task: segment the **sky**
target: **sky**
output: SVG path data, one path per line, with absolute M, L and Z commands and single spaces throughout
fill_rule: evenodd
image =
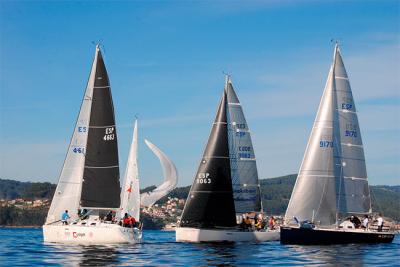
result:
M 144 137 L 157 145 L 174 161 L 179 173 L 179 186 L 191 184 L 201 158 L 224 86 L 224 71 L 231 74 L 234 87 L 242 104 L 252 135 L 260 179 L 296 173 L 300 166 L 331 63 L 334 49 L 331 39 L 339 40 L 344 61 L 351 83 L 363 139 L 368 175 L 371 184 L 400 185 L 400 1 L 292 1 L 288 0 L 252 1 L 14 1 L 0 0 L 0 178 L 24 181 L 42 181 L 57 182 L 82 100 L 95 50 L 94 43 L 101 42 L 112 89 L 117 127 L 121 176 L 124 172 L 135 115 L 139 117 L 139 170 L 142 187 L 162 183 L 162 170 L 158 160 L 144 144 Z

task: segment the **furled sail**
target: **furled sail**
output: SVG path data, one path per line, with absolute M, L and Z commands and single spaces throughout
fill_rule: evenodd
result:
M 72 219 L 76 219 L 79 206 L 81 192 L 82 180 L 86 146 L 88 136 L 89 124 L 92 103 L 93 95 L 93 89 L 95 82 L 96 67 L 98 61 L 99 47 L 97 46 L 88 82 L 82 102 L 79 114 L 69 146 L 57 186 L 46 220 L 46 224 L 52 223 L 59 220 L 61 218 L 61 214 L 66 210 L 68 210 Z
M 119 163 L 118 156 L 117 137 L 113 105 L 109 80 L 100 49 L 97 46 L 97 57 L 95 74 L 94 79 L 93 92 L 91 98 L 92 103 L 91 108 L 89 125 L 87 129 L 88 133 L 86 149 L 84 150 L 85 157 L 81 197 L 81 207 L 89 209 L 105 209 L 120 208 L 120 202 Z
M 155 189 L 149 192 L 143 193 L 141 195 L 141 205 L 149 207 L 153 205 L 157 201 L 166 195 L 176 187 L 178 180 L 178 174 L 175 166 L 173 162 L 168 158 L 166 154 L 162 152 L 159 148 L 147 140 L 144 140 L 146 144 L 159 159 L 163 168 L 164 182 Z
M 227 75 L 225 88 L 227 96 L 227 102 L 228 134 L 230 157 L 233 192 L 236 213 L 243 213 L 255 211 L 257 212 L 261 211 L 261 203 L 260 190 L 255 155 L 248 126 L 245 118 L 241 104 L 234 90 L 230 77 Z
M 361 213 L 369 212 L 370 202 L 363 148 L 353 99 L 347 75 L 343 63 L 338 46 L 335 46 L 334 58 L 318 111 L 299 172 L 285 216 L 285 221 L 290 221 L 294 216 L 299 220 L 312 220 L 323 225 L 331 225 L 336 223 L 338 214 L 342 214 L 354 212 Z
M 137 220 L 141 219 L 140 218 L 140 198 L 139 179 L 137 159 L 138 136 L 137 129 L 137 119 L 134 125 L 133 136 L 128 158 L 127 164 L 125 172 L 124 183 L 121 192 L 121 218 L 126 212 L 132 216 Z
M 189 193 L 181 218 L 180 227 L 198 227 L 202 228 L 217 227 L 231 227 L 236 225 L 235 208 L 233 198 L 229 153 L 227 118 L 226 110 L 227 102 L 227 95 L 225 89 L 212 127 L 212 128 L 204 154 Z

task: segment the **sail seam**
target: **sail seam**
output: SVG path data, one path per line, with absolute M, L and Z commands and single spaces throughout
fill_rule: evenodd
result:
M 89 128 L 102 128 L 115 127 L 115 125 L 108 125 L 104 126 L 89 126 Z
M 337 79 L 349 80 L 349 78 L 348 77 L 336 76 L 334 77 Z
M 99 167 L 95 166 L 89 166 L 85 165 L 85 168 L 115 168 L 120 167 L 118 165 L 110 166 Z
M 110 86 L 95 86 L 92 88 L 110 88 Z
M 241 103 L 228 103 L 228 105 L 241 106 Z
M 202 157 L 206 159 L 207 157 L 207 159 L 214 158 L 218 158 L 229 159 L 229 157 L 219 156 L 204 156 L 206 157 Z

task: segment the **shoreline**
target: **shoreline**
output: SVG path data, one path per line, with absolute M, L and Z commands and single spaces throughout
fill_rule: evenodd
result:
M 0 225 L 0 229 L 5 228 L 42 228 L 42 226 L 32 225 L 34 226 L 21 226 L 5 225 Z

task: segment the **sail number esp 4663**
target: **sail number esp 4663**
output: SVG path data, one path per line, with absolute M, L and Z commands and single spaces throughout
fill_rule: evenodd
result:
M 115 131 L 114 127 L 107 127 L 105 130 L 105 135 L 103 136 L 103 140 L 106 141 L 114 140 L 115 138 L 114 129 Z

